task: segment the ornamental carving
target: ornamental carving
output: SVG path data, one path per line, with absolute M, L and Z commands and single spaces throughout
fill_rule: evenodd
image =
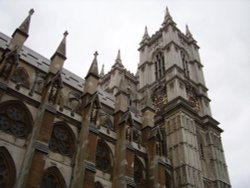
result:
M 194 87 L 188 84 L 186 86 L 187 97 L 188 101 L 191 106 L 196 112 L 200 111 L 200 107 L 198 99 L 198 95 L 197 94 Z
M 152 95 L 152 99 L 153 103 L 156 113 L 162 110 L 165 104 L 167 104 L 168 100 L 167 95 L 166 87 L 165 85 L 161 85 L 157 87 L 156 87 Z
M 18 46 L 17 46 L 11 51 L 6 53 L 5 57 L 1 60 L 0 73 L 0 77 L 2 77 L 6 80 L 8 80 L 10 78 L 18 63 L 18 60 L 19 56 L 17 50 L 18 50 Z

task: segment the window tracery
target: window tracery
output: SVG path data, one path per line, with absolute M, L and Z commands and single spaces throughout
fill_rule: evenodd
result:
M 25 108 L 25 106 L 18 102 L 12 101 L 8 101 L 0 105 L 0 130 L 12 134 L 16 137 L 23 138 L 27 138 L 32 129 L 32 124 L 29 112 Z
M 64 179 L 59 170 L 55 167 L 49 167 L 44 173 L 41 184 L 41 188 L 66 188 L 65 180 Z
M 186 54 L 182 51 L 181 52 L 182 65 L 183 64 L 184 75 L 189 78 L 189 71 L 188 62 Z
M 134 180 L 136 184 L 142 184 L 145 178 L 144 175 L 144 167 L 142 163 L 138 157 L 136 156 L 135 155 L 134 164 Z
M 73 155 L 75 147 L 75 138 L 73 133 L 71 129 L 65 124 L 61 122 L 54 124 L 54 128 L 53 129 L 51 138 L 49 142 L 49 149 L 54 152 L 61 153 L 59 154 L 69 156 L 71 157 Z
M 0 147 L 0 187 L 3 188 L 12 188 L 14 185 L 15 181 L 16 171 L 14 163 L 12 159 L 12 158 L 9 153 L 4 147 Z
M 162 52 L 159 52 L 155 55 L 154 60 L 155 68 L 155 72 L 156 80 L 162 78 L 165 74 L 165 65 L 164 56 Z
M 98 140 L 96 151 L 96 168 L 102 171 L 107 173 L 111 173 L 112 168 L 111 159 L 111 152 L 109 148 L 106 143 L 102 140 Z

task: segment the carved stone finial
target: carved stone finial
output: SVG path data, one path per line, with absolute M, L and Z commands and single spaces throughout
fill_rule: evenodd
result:
M 30 16 L 33 15 L 34 11 L 35 12 L 33 8 L 31 10 L 30 8 L 29 14 Z
M 67 37 L 68 33 L 69 34 L 67 30 L 66 30 L 63 35 L 65 36 L 63 37 Z
M 99 55 L 97 51 L 95 51 L 94 56 L 96 59 L 98 55 Z

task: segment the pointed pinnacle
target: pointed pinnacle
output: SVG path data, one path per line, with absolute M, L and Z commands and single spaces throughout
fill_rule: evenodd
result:
M 170 14 L 168 7 L 166 7 L 164 20 L 162 24 L 163 25 L 165 25 L 170 22 L 174 23 Z
M 186 36 L 192 38 L 192 35 L 189 29 L 188 25 L 186 25 Z
M 104 64 L 102 64 L 102 68 L 100 74 L 101 77 L 105 76 L 104 75 Z
M 63 34 L 63 38 L 57 49 L 55 55 L 56 53 L 61 55 L 62 57 L 66 59 L 66 38 L 68 34 L 68 33 L 66 30 Z
M 120 50 L 119 48 L 116 60 L 120 60 L 121 62 L 121 57 Z
M 91 74 L 97 77 L 99 77 L 98 66 L 97 59 L 98 53 L 97 50 L 94 54 L 94 58 L 91 65 L 86 77 Z
M 149 36 L 147 26 L 145 26 L 145 30 L 144 34 L 143 39 L 149 38 Z
M 29 14 L 19 27 L 18 29 L 24 33 L 24 34 L 28 35 L 29 30 L 30 22 L 31 17 L 34 12 L 34 9 L 30 9 Z
M 111 67 L 122 67 L 123 68 L 124 67 L 122 63 L 121 57 L 121 53 L 119 48 L 118 52 L 115 62 L 115 64 Z

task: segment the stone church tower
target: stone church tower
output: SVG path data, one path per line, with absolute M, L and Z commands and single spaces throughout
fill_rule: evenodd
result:
M 146 28 L 139 47 L 140 58 L 136 75 L 128 71 L 123 64 L 120 49 L 110 71 L 105 74 L 103 66 L 99 74 L 98 63 L 98 53 L 94 52 L 94 57 L 86 77 L 83 79 L 67 70 L 63 66 L 66 60 L 66 41 L 68 33 L 64 33 L 62 40 L 49 60 L 23 45 L 28 38 L 31 19 L 34 10 L 30 11 L 28 16 L 10 37 L 0 32 L 0 188 L 55 188 L 162 188 L 187 188 L 191 187 L 204 188 L 230 188 L 230 183 L 221 140 L 222 129 L 218 127 L 218 122 L 211 116 L 210 101 L 204 79 L 198 45 L 187 26 L 185 35 L 178 29 L 167 8 L 164 19 L 159 30 L 150 37 Z

